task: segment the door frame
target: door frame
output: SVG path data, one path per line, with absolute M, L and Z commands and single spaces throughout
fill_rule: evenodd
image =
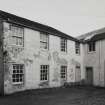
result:
M 85 69 L 85 84 L 89 86 L 93 86 L 93 83 L 94 79 L 93 81 L 94 77 L 93 72 L 93 67 L 91 66 L 87 66 Z M 88 69 L 91 70 L 92 75 L 91 73 L 92 77 L 92 83 L 90 84 L 87 83 L 87 71 Z

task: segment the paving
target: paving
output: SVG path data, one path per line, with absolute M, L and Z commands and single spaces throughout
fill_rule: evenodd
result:
M 105 105 L 105 88 L 89 87 L 79 87 L 81 86 L 78 87 L 58 88 L 42 89 L 30 90 L 22 92 L 20 92 L 13 94 L 5 96 L 0 96 L 0 105 Z

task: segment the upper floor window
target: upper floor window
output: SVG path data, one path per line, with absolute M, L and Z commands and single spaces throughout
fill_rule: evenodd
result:
M 75 42 L 75 52 L 76 54 L 80 54 L 80 43 L 79 42 Z
M 23 28 L 16 25 L 11 25 L 11 30 L 12 38 L 12 42 L 14 45 L 23 46 L 23 39 L 24 29 Z
M 61 38 L 61 51 L 66 52 L 67 52 L 67 39 Z
M 42 33 L 41 31 L 40 36 L 40 48 L 47 49 L 48 49 L 49 45 L 47 44 L 49 44 L 48 40 L 49 42 L 49 37 L 46 33 Z
M 95 42 L 91 42 L 89 43 L 88 44 L 88 51 L 91 52 L 96 50 L 95 46 Z

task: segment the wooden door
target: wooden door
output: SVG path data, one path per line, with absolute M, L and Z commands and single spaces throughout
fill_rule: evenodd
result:
M 86 67 L 86 84 L 89 85 L 93 85 L 93 68 L 91 67 Z
M 81 80 L 81 71 L 80 66 L 76 66 L 75 73 L 75 82 L 80 82 Z

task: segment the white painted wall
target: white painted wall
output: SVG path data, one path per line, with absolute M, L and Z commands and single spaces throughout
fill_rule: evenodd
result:
M 40 65 L 46 64 L 49 65 L 49 83 L 48 87 L 57 87 L 62 85 L 62 82 L 60 78 L 60 66 L 63 65 L 67 65 L 67 82 L 75 82 L 75 66 L 78 64 L 82 65 L 81 66 L 81 79 L 84 79 L 83 58 L 83 47 L 81 43 L 81 53 L 80 55 L 76 55 L 75 52 L 75 42 L 70 40 L 67 40 L 67 53 L 61 52 L 60 49 L 60 37 L 52 35 L 49 35 L 49 50 L 40 49 L 40 32 L 28 28 L 24 28 L 24 47 L 22 52 L 18 53 L 17 52 L 17 57 L 12 56 L 15 54 L 10 50 L 16 49 L 11 45 L 10 41 L 11 39 L 11 30 L 9 30 L 9 23 L 4 22 L 4 44 L 4 50 L 8 52 L 8 54 L 7 58 L 11 58 L 6 62 L 5 69 L 6 71 L 7 69 L 7 73 L 5 73 L 5 79 L 4 83 L 5 87 L 5 93 L 8 94 L 16 91 L 20 91 L 28 89 L 45 88 L 44 86 L 40 86 L 40 85 L 42 82 L 40 80 Z M 24 85 L 20 86 L 14 86 L 12 83 L 12 74 L 8 72 L 12 72 L 11 65 L 13 62 L 17 63 L 21 63 L 25 64 L 25 78 Z M 7 67 L 8 65 L 8 69 Z
M 97 41 L 96 44 L 96 51 L 94 52 L 90 52 L 92 53 L 88 52 L 87 48 L 88 50 L 88 46 L 86 43 L 84 46 L 85 55 L 84 59 L 85 63 L 84 62 L 84 67 L 93 67 L 93 84 L 96 86 L 103 86 L 101 87 L 105 86 L 105 40 L 99 40 L 101 41 Z M 85 69 L 86 71 L 86 68 Z

